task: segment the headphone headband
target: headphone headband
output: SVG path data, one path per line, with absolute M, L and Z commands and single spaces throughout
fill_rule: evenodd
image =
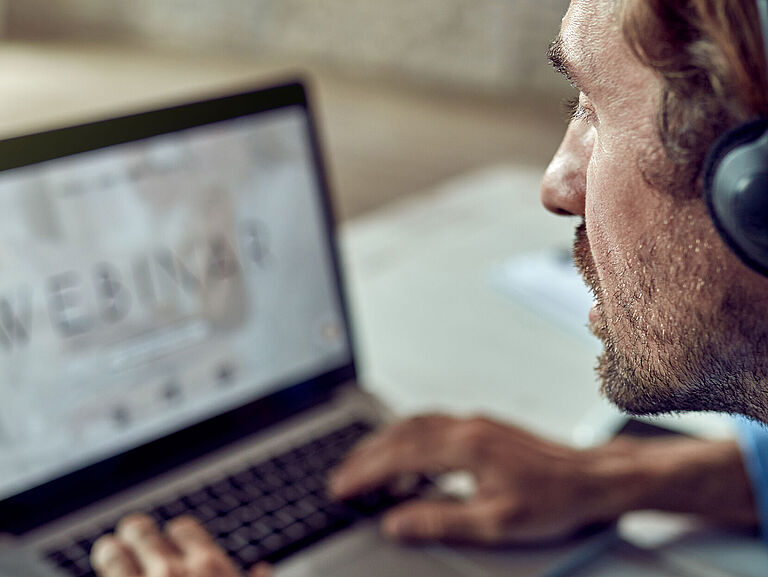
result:
M 757 7 L 761 26 L 762 37 L 764 53 L 766 65 L 768 65 L 768 0 L 756 0 Z

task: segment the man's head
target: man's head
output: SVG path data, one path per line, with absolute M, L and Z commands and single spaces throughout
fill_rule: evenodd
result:
M 580 89 L 579 104 L 565 137 L 544 178 L 541 201 L 552 211 L 583 217 L 574 248 L 576 262 L 596 296 L 596 305 L 589 317 L 592 329 L 606 345 L 598 366 L 604 393 L 621 408 L 638 414 L 694 409 L 739 412 L 768 422 L 768 280 L 747 268 L 723 243 L 709 218 L 701 189 L 701 169 L 708 148 L 720 133 L 747 119 L 768 114 L 768 91 L 757 15 L 753 0 L 573 0 L 550 54 L 553 64 Z

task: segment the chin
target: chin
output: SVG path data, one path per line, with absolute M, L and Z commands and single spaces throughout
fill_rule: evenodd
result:
M 743 415 L 753 419 L 768 423 L 768 394 L 765 390 L 766 380 L 756 379 L 753 372 L 735 371 L 733 366 L 711 357 L 708 362 L 690 362 L 684 367 L 678 365 L 662 374 L 638 363 L 633 363 L 627 358 L 608 345 L 598 361 L 597 372 L 601 382 L 600 387 L 603 396 L 625 413 L 636 416 L 648 416 L 689 412 L 713 412 Z
M 668 392 L 657 384 L 652 385 L 647 379 L 643 379 L 624 363 L 606 351 L 598 360 L 597 372 L 600 379 L 600 391 L 603 396 L 622 411 L 635 416 L 641 416 L 656 415 L 681 410 L 671 404 Z
M 623 412 L 633 416 L 651 416 L 678 412 L 682 409 L 673 407 L 656 394 L 651 394 L 635 383 L 610 381 L 601 383 L 601 395 Z

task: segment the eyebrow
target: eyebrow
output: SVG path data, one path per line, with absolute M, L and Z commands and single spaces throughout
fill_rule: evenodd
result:
M 548 50 L 548 60 L 555 70 L 564 76 L 570 83 L 570 84 L 578 89 L 583 90 L 581 84 L 578 79 L 575 69 L 566 52 L 562 38 L 559 34 L 551 43 Z

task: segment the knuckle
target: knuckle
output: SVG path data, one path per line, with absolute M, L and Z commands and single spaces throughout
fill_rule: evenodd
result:
M 468 418 L 467 422 L 475 426 L 484 430 L 492 430 L 496 426 L 496 422 L 492 419 L 484 415 L 475 415 Z
M 428 413 L 415 416 L 407 420 L 402 423 L 402 429 L 409 433 L 416 431 L 424 431 L 432 428 L 443 422 L 446 418 L 445 416 L 434 413 Z
M 425 429 L 427 425 L 428 418 L 424 415 L 420 415 L 408 419 L 394 426 L 391 431 L 391 435 L 398 437 L 409 437 Z
M 456 431 L 456 440 L 460 446 L 472 454 L 483 454 L 486 450 L 490 440 L 491 427 L 488 420 L 482 417 L 474 417 L 461 422 Z

